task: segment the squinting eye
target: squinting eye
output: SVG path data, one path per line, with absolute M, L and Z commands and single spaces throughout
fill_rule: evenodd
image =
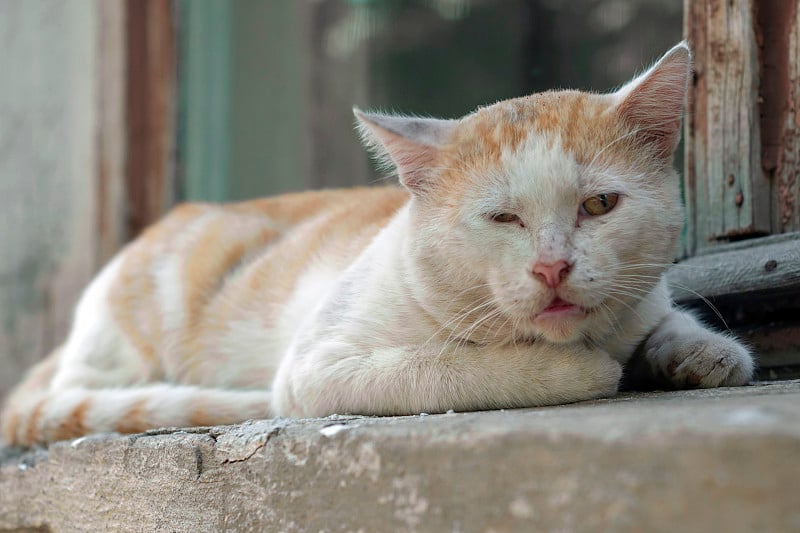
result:
M 500 223 L 518 223 L 521 221 L 517 215 L 510 213 L 498 213 L 491 216 L 492 221 Z
M 608 193 L 591 197 L 582 203 L 580 209 L 580 213 L 586 216 L 597 216 L 605 214 L 612 210 L 618 202 L 619 194 L 615 193 Z

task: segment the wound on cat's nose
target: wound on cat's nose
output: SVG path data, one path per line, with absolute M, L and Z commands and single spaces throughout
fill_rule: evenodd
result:
M 558 286 L 568 275 L 572 266 L 564 260 L 560 260 L 552 264 L 548 263 L 538 262 L 534 265 L 531 272 L 534 277 L 549 287 L 554 288 Z

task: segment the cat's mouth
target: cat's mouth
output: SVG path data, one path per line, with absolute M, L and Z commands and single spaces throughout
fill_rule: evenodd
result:
M 544 309 L 544 312 L 554 312 L 567 310 L 577 306 L 560 298 L 561 297 L 555 297 L 549 306 Z
M 556 319 L 576 316 L 582 316 L 586 314 L 585 310 L 579 306 L 556 296 L 535 318 L 536 320 L 543 319 Z

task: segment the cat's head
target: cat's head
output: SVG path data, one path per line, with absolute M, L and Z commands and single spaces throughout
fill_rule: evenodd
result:
M 411 193 L 412 253 L 420 271 L 420 281 L 429 285 L 432 298 L 442 298 L 455 315 L 472 306 L 481 308 L 468 316 L 467 325 L 484 318 L 470 333 L 482 332 L 492 338 L 545 338 L 554 342 L 570 342 L 615 328 L 615 321 L 635 308 L 636 303 L 651 290 L 673 256 L 683 219 L 678 179 L 673 167 L 673 155 L 679 140 L 682 111 L 690 70 L 690 51 L 683 42 L 672 49 L 651 68 L 610 95 L 572 91 L 553 91 L 495 103 L 455 121 L 356 112 L 365 141 L 397 169 L 401 182 Z

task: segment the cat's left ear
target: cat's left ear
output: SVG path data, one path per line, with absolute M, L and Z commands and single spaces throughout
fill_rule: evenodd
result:
M 658 154 L 664 157 L 671 157 L 680 139 L 680 129 L 683 107 L 687 92 L 689 78 L 691 71 L 691 52 L 685 40 L 674 47 L 649 69 L 626 84 L 613 95 L 618 100 L 616 111 L 623 120 L 638 130 L 637 137 L 654 148 Z
M 413 193 L 422 193 L 429 188 L 435 173 L 436 162 L 440 149 L 450 137 L 458 121 L 387 115 L 376 113 L 368 113 L 354 108 L 362 140 L 367 147 L 375 151 L 379 158 L 388 158 L 397 169 L 401 183 Z

